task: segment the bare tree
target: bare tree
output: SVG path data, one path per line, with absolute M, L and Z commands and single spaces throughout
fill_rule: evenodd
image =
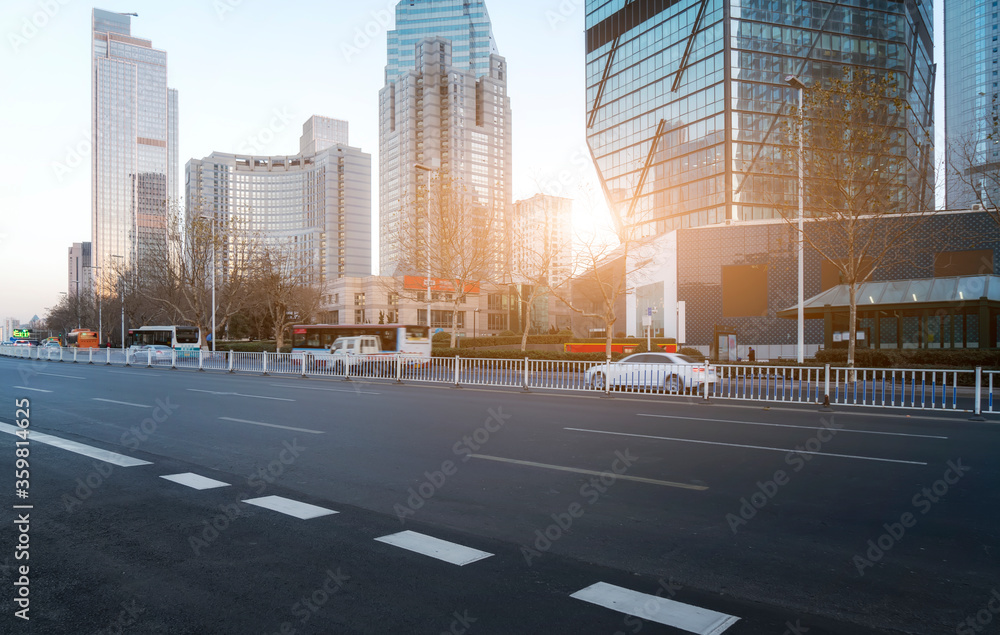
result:
M 800 133 L 805 151 L 801 157 L 805 186 L 805 215 L 808 219 L 801 234 L 803 241 L 836 269 L 849 291 L 849 328 L 848 365 L 853 367 L 855 359 L 857 319 L 857 289 L 877 271 L 909 262 L 917 256 L 918 230 L 934 216 L 934 209 L 907 209 L 911 201 L 923 199 L 909 187 L 923 187 L 926 182 L 914 182 L 913 169 L 907 157 L 906 121 L 909 108 L 892 73 L 878 75 L 866 69 L 845 69 L 845 77 L 805 90 L 803 111 L 789 120 L 787 126 L 786 166 L 795 171 L 799 159 L 797 144 Z M 790 192 L 779 200 L 785 220 L 797 231 L 797 194 Z M 930 139 L 920 139 L 923 152 L 930 152 Z
M 957 205 L 963 206 L 978 203 L 997 225 L 1000 225 L 1000 162 L 995 157 L 1000 147 L 1000 106 L 997 95 L 993 94 L 990 111 L 986 118 L 972 122 L 973 129 L 948 140 L 949 164 L 949 201 L 957 201 Z M 980 93 L 979 97 L 986 98 Z
M 302 281 L 301 274 L 288 250 L 274 244 L 266 244 L 260 249 L 254 269 L 253 284 L 254 308 L 271 324 L 278 351 L 284 346 L 284 333 L 289 326 L 310 321 L 320 307 L 320 292 Z

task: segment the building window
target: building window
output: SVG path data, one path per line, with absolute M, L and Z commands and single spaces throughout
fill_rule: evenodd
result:
M 354 293 L 354 304 L 357 306 L 365 306 L 365 293 Z
M 355 324 L 365 324 L 366 322 L 365 309 L 355 309 Z

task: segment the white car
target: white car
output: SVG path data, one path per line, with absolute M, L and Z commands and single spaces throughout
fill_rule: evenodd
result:
M 141 346 L 134 346 L 129 348 L 130 363 L 135 364 L 141 364 L 150 361 L 154 364 L 161 362 L 161 361 L 170 362 L 172 358 L 172 351 L 171 347 L 164 345 L 143 345 Z
M 634 354 L 612 363 L 592 366 L 586 373 L 586 384 L 596 390 L 604 390 L 606 385 L 610 388 L 632 388 L 673 393 L 700 392 L 706 380 L 706 372 L 705 361 L 675 353 L 650 352 Z M 707 382 L 711 388 L 716 382 L 716 371 L 709 366 L 707 373 Z

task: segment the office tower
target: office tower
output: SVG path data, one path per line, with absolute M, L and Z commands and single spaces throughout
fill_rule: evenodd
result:
M 176 202 L 179 194 L 177 140 L 177 92 L 167 87 L 167 53 L 152 47 L 152 42 L 132 36 L 129 15 L 94 9 L 92 16 L 92 230 L 93 264 L 103 285 L 112 284 L 113 271 L 130 266 L 144 250 L 164 248 L 166 241 L 168 205 Z
M 797 208 L 797 175 L 782 157 L 782 149 L 795 144 L 784 131 L 784 121 L 797 110 L 797 91 L 785 82 L 786 75 L 797 75 L 808 87 L 842 75 L 842 67 L 858 65 L 879 73 L 893 72 L 909 107 L 898 127 L 896 150 L 907 159 L 906 179 L 894 194 L 901 212 L 933 207 L 932 105 L 935 68 L 932 62 L 932 6 L 930 0 L 891 2 L 872 0 L 844 3 L 819 1 L 721 0 L 586 0 L 586 134 L 604 191 L 619 230 L 634 228 L 633 235 L 659 235 L 675 229 L 722 222 L 771 218 Z
M 344 276 L 362 277 L 371 275 L 371 156 L 357 148 L 338 144 L 314 154 L 287 156 L 250 156 L 216 152 L 201 160 L 193 159 L 186 164 L 186 196 L 188 215 L 202 215 L 241 225 L 271 244 L 285 250 L 301 283 L 320 286 Z
M 417 169 L 418 164 L 433 168 L 438 177 L 469 193 L 472 206 L 493 215 L 495 254 L 492 274 L 506 267 L 509 250 L 504 219 L 511 202 L 511 114 L 507 88 L 506 61 L 496 53 L 488 17 L 483 1 L 439 0 L 407 0 L 396 5 L 397 28 L 389 34 L 386 84 L 379 94 L 380 156 L 380 273 L 385 276 L 414 273 L 412 264 L 420 260 L 420 255 L 403 252 L 421 241 L 413 234 L 426 225 L 426 172 Z
M 968 208 L 979 202 L 992 206 L 1000 205 L 1000 147 L 997 143 L 998 125 L 995 118 L 1000 114 L 1000 96 L 998 73 L 999 53 L 997 7 L 992 0 L 950 0 L 944 4 L 945 90 L 945 130 L 947 142 L 946 165 L 947 182 L 946 205 L 948 209 Z
M 510 222 L 512 229 L 512 261 L 513 281 L 533 283 L 544 278 L 544 284 L 549 287 L 557 287 L 568 279 L 572 271 L 572 199 L 542 194 L 537 194 L 531 198 L 514 202 Z
M 92 245 L 89 241 L 81 243 L 73 243 L 68 252 L 68 294 L 73 295 L 78 295 L 82 292 L 87 295 L 92 289 L 91 269 L 92 265 L 91 252 Z
M 314 115 L 303 124 L 303 133 L 300 139 L 300 155 L 313 155 L 333 145 L 349 145 L 349 125 L 347 121 Z

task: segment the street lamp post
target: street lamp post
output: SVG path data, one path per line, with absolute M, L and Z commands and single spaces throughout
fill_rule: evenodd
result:
M 427 185 L 425 194 L 426 200 L 426 244 L 425 249 L 427 261 L 427 276 L 426 280 L 427 296 L 427 318 L 428 332 L 431 333 L 432 324 L 431 320 L 432 310 L 432 295 L 431 258 L 430 254 L 431 244 L 431 227 L 430 216 L 431 208 L 430 204 L 431 178 L 432 173 L 436 172 L 436 168 L 417 163 L 414 167 L 418 170 L 427 172 Z
M 97 293 L 99 303 L 99 307 L 98 328 L 99 326 L 98 348 L 103 340 L 103 333 L 102 328 L 103 324 L 102 315 L 102 293 Z M 96 289 L 96 279 L 92 272 L 91 275 L 92 289 Z M 91 272 L 102 269 L 102 267 L 98 267 L 90 266 Z
M 806 85 L 795 75 L 785 76 L 785 81 L 798 91 L 798 222 L 798 242 L 797 246 L 798 264 L 798 298 L 797 321 L 797 360 L 799 364 L 804 364 L 804 266 L 803 259 L 804 251 L 803 228 L 804 204 L 803 138 L 803 95 Z
M 121 291 L 120 295 L 121 313 L 121 347 L 124 352 L 125 346 L 125 333 L 124 326 L 125 322 L 124 317 L 124 305 L 125 299 L 124 295 L 126 290 L 125 286 L 124 267 L 119 272 L 119 276 L 121 280 Z M 120 255 L 112 255 L 111 257 L 120 260 L 123 264 L 124 258 Z

